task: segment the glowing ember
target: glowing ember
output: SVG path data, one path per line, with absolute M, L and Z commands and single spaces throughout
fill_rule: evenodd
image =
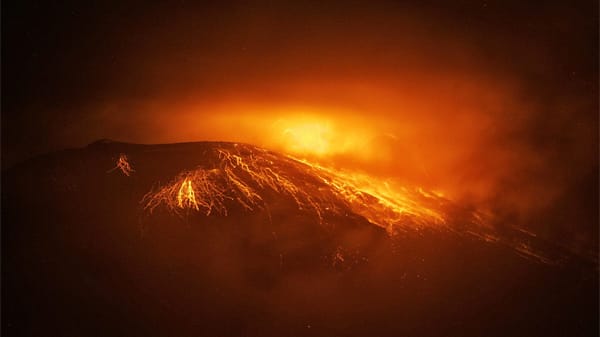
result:
M 136 172 L 135 171 L 130 164 L 127 155 L 123 154 L 120 154 L 115 167 L 106 172 L 109 173 L 117 169 L 119 169 L 124 175 L 129 176 L 130 176 L 132 172 Z

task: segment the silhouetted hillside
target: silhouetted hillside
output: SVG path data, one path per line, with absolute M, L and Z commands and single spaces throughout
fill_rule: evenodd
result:
M 102 140 L 88 146 L 33 158 L 2 173 L 2 333 L 6 336 L 488 336 L 595 336 L 598 325 L 597 267 L 574 258 L 550 265 L 525 257 L 504 241 L 487 242 L 477 235 L 463 235 L 474 220 L 451 215 L 460 209 L 434 196 L 413 196 L 428 206 L 423 214 L 414 211 L 395 221 L 403 230 L 391 230 L 376 222 L 381 203 L 376 197 L 360 192 L 360 200 L 343 195 L 352 188 L 331 187 L 338 182 L 325 172 L 285 156 L 249 145 L 214 142 L 155 145 L 128 144 Z M 442 229 L 427 226 L 429 210 L 441 212 L 450 223 Z M 132 171 L 122 171 L 117 165 L 123 159 Z M 549 256 L 563 256 L 567 253 L 548 251 Z

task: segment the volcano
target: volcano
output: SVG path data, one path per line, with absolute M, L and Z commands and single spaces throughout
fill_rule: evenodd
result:
M 520 228 L 489 226 L 485 214 L 455 203 L 435 193 L 416 188 L 396 189 L 365 175 L 332 169 L 247 144 L 210 142 L 153 145 L 131 144 L 102 140 L 79 149 L 67 150 L 33 158 L 3 172 L 2 225 L 3 336 L 115 336 L 476 336 L 596 336 L 598 321 L 597 263 L 574 255 Z

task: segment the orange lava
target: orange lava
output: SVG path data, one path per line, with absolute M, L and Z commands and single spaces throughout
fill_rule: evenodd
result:
M 272 154 L 266 151 L 259 154 L 262 156 L 242 156 L 225 149 L 217 149 L 216 154 L 220 159 L 221 163 L 220 167 L 211 169 L 200 168 L 190 171 L 183 172 L 170 183 L 156 191 L 149 192 L 143 199 L 144 208 L 151 212 L 161 205 L 165 205 L 169 209 L 176 212 L 180 209 L 194 209 L 209 215 L 214 213 L 227 216 L 229 207 L 240 207 L 248 212 L 264 206 L 263 195 L 265 188 L 293 198 L 299 209 L 312 209 L 321 222 L 321 206 L 314 201 L 312 197 L 291 179 L 264 164 L 272 159 Z
M 129 176 L 135 171 L 129 162 L 128 158 L 126 154 L 120 154 L 115 167 L 108 171 L 107 170 L 108 173 L 113 171 L 117 169 L 119 169 L 124 175 Z
M 177 197 L 177 206 L 180 208 L 191 208 L 199 210 L 198 204 L 195 197 L 195 193 L 194 189 L 190 180 L 186 178 L 181 185 L 178 192 Z

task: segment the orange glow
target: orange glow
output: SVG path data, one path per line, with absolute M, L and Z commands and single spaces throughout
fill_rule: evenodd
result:
M 319 155 L 325 155 L 331 150 L 332 142 L 331 143 L 332 132 L 331 128 L 328 124 L 312 123 L 302 123 L 290 126 L 284 129 L 283 134 L 283 145 L 289 147 L 292 152 L 307 152 Z
M 321 164 L 366 172 L 381 179 L 392 178 L 407 184 L 441 191 L 450 198 L 465 197 L 483 199 L 492 195 L 499 181 L 515 176 L 515 172 L 530 167 L 543 169 L 541 156 L 527 148 L 510 146 L 501 137 L 519 129 L 524 120 L 518 119 L 510 123 L 504 122 L 504 111 L 527 111 L 533 108 L 515 98 L 514 88 L 503 79 L 493 81 L 471 74 L 441 72 L 435 76 L 406 72 L 401 80 L 373 79 L 367 82 L 334 80 L 311 81 L 296 79 L 275 89 L 257 87 L 235 90 L 236 94 L 216 93 L 212 97 L 191 95 L 189 99 L 164 99 L 104 106 L 99 113 L 102 119 L 116 124 L 115 129 L 136 130 L 140 133 L 114 135 L 115 138 L 133 142 L 143 142 L 149 138 L 158 143 L 204 140 L 243 142 L 286 153 Z M 519 197 L 543 204 L 538 192 L 521 191 Z M 122 111 L 134 111 L 133 116 L 124 121 L 107 119 L 107 115 L 120 115 Z M 547 189 L 545 199 L 552 199 L 556 193 L 548 184 L 539 186 Z M 431 99 L 431 92 L 436 92 L 435 99 Z
M 328 161 L 337 157 L 350 155 L 361 160 L 373 159 L 376 150 L 374 142 L 378 132 L 373 120 L 367 121 L 356 117 L 356 112 L 351 110 L 331 107 L 300 106 L 286 105 L 276 106 L 228 105 L 221 107 L 217 107 L 216 111 L 224 111 L 208 118 L 204 122 L 214 126 L 212 131 L 220 133 L 232 125 L 238 130 L 237 134 L 228 137 L 229 140 L 258 144 L 270 149 L 277 150 L 298 156 Z M 190 115 L 190 124 L 196 118 Z
M 284 152 L 302 157 L 315 158 L 321 160 L 325 160 L 350 154 L 354 157 L 364 160 L 368 159 L 372 156 L 373 146 L 372 142 L 375 132 L 369 124 L 361 123 L 348 118 L 344 121 L 338 117 L 332 115 L 332 111 L 313 109 L 311 113 L 306 112 L 302 114 L 291 112 L 290 115 L 285 115 L 275 121 L 265 133 L 264 141 L 274 148 Z M 262 119 L 257 116 L 250 118 Z

